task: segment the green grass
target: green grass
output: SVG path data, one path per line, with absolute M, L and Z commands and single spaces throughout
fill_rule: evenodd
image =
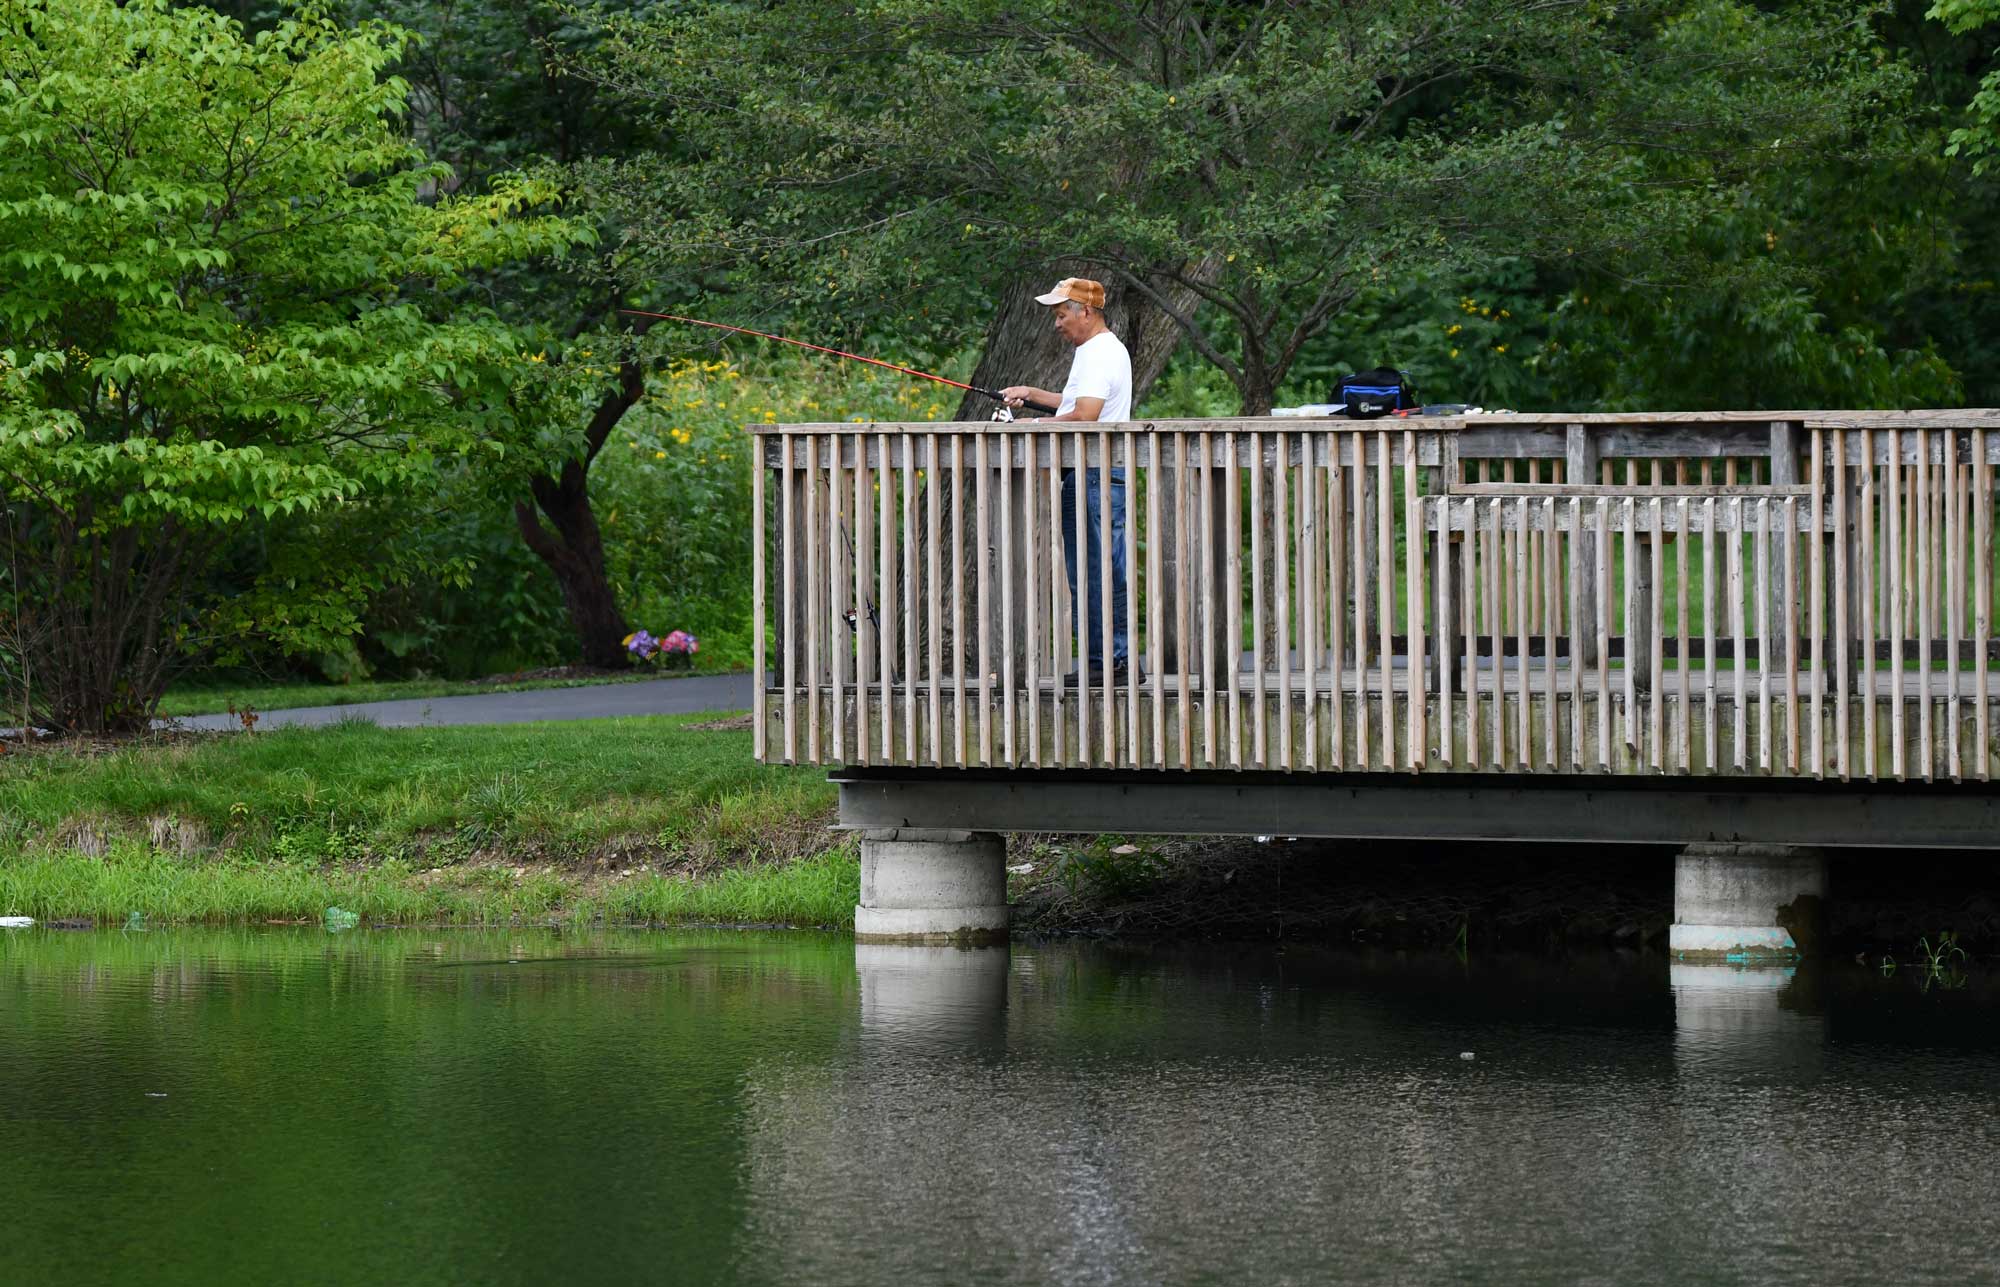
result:
M 753 764 L 748 731 L 690 728 L 707 716 L 646 718 L 442 729 L 382 729 L 366 722 L 158 741 L 104 751 L 45 748 L 0 760 L 0 913 L 122 922 L 132 913 L 170 922 L 316 917 L 335 904 L 377 921 L 469 923 L 523 919 L 849 923 L 859 881 L 854 847 L 829 830 L 834 793 L 821 774 Z
M 245 862 L 186 862 L 128 842 L 115 846 L 102 860 L 54 853 L 0 862 L 0 909 L 45 920 L 84 918 L 101 925 L 122 925 L 136 913 L 148 925 L 320 920 L 330 906 L 356 912 L 368 924 L 643 923 L 736 923 L 850 926 L 859 891 L 859 859 L 851 848 L 837 848 L 786 863 L 757 863 L 702 879 L 651 873 L 613 887 L 595 886 L 550 870 L 515 878 L 501 868 L 492 879 L 431 883 L 419 880 L 407 864 L 390 862 L 353 870 L 327 871 Z
M 363 681 L 341 684 L 305 681 L 272 683 L 197 681 L 172 688 L 164 697 L 157 713 L 164 718 L 226 713 L 233 707 L 260 712 L 316 706 L 341 706 L 383 701 L 605 685 L 643 681 L 689 674 L 727 673 L 727 667 L 703 668 L 691 672 L 649 671 L 634 670 L 630 675 L 534 680 L 509 683 L 423 679 L 391 681 Z

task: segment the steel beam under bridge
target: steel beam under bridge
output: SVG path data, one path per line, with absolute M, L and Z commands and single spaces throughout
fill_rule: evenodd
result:
M 1660 844 L 1753 843 L 1815 846 L 2000 849 L 2000 786 L 1986 784 L 1708 780 L 1679 778 L 1587 779 L 1368 774 L 1061 772 L 849 768 L 829 775 L 839 788 L 839 825 L 856 829 L 913 827 L 1006 832 L 1133 833 Z

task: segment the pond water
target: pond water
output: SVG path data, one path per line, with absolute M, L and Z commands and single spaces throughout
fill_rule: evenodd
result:
M 844 937 L 798 934 L 274 931 L 0 934 L 0 1279 L 9 1282 L 697 1283 L 2000 1282 L 2000 992 L 1982 974 L 1956 989 L 1842 964 L 1809 974 L 1669 966 L 1661 957 L 1503 958 L 1062 944 L 976 952 L 858 947 Z

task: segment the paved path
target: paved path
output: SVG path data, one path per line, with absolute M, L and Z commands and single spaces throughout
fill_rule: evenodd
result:
M 745 710 L 752 705 L 753 687 L 749 673 L 430 698 L 421 698 L 278 710 L 260 713 L 257 728 L 329 724 L 345 718 L 366 718 L 383 727 L 450 726 Z M 225 714 L 182 717 L 173 724 L 194 729 L 240 729 L 238 717 Z

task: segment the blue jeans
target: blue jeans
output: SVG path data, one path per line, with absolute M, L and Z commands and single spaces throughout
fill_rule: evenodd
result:
M 1102 469 L 1092 468 L 1085 471 L 1088 477 L 1084 523 L 1088 618 L 1085 624 L 1089 638 L 1081 651 L 1087 655 L 1091 669 L 1103 669 L 1103 612 L 1101 579 Z M 1112 470 L 1111 481 L 1112 647 L 1113 666 L 1126 663 L 1128 655 L 1125 543 L 1127 488 L 1124 470 Z M 1064 558 L 1073 612 L 1078 590 L 1078 555 L 1076 535 L 1076 495 L 1075 470 L 1062 471 Z

